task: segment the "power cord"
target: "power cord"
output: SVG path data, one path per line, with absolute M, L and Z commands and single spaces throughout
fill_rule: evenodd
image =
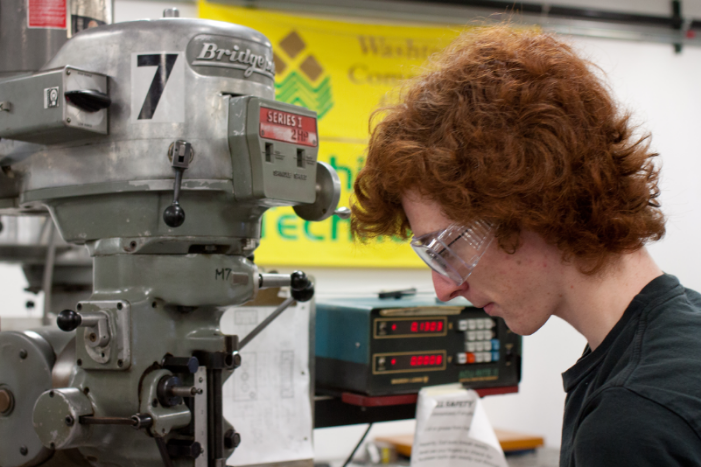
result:
M 345 462 L 342 467 L 347 467 L 351 461 L 354 456 L 356 452 L 363 442 L 371 429 L 373 425 L 373 423 L 369 423 L 367 429 L 353 450 Z

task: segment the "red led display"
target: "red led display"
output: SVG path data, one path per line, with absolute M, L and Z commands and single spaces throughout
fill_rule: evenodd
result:
M 443 358 L 442 355 L 419 355 L 415 356 L 411 356 L 410 361 L 410 366 L 414 367 L 421 366 L 438 366 L 442 365 Z
M 445 361 L 445 352 L 441 351 L 428 352 L 412 354 L 404 353 L 386 356 L 380 356 L 376 357 L 377 366 L 376 370 L 380 372 L 389 371 L 421 370 L 422 369 L 445 369 L 444 365 Z
M 431 333 L 442 332 L 444 325 L 443 320 L 434 320 L 428 321 L 423 320 L 419 321 L 412 321 L 410 327 L 411 333 Z
M 447 322 L 446 318 L 437 318 L 432 319 L 423 319 L 409 320 L 405 319 L 399 320 L 376 320 L 376 334 L 378 337 L 389 336 L 406 336 L 417 335 L 444 334 L 446 328 Z

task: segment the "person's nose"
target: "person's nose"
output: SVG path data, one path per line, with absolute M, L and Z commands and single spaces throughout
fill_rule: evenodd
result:
M 461 285 L 457 285 L 452 281 L 446 277 L 432 270 L 432 278 L 435 291 L 438 299 L 444 302 L 448 301 L 460 295 L 464 292 L 468 290 L 469 286 L 466 280 Z

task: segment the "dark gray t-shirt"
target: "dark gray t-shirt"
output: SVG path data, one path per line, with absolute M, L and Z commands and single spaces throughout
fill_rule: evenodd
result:
M 628 467 L 701 466 L 701 295 L 693 290 L 685 289 L 673 275 L 663 275 L 653 280 L 634 298 L 619 321 L 593 353 L 588 346 L 580 360 L 563 375 L 564 388 L 567 393 L 560 460 L 560 467 Z

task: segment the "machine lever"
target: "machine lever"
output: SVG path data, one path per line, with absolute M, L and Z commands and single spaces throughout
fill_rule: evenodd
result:
M 163 437 L 158 436 L 154 436 L 162 459 L 165 467 L 173 467 L 173 463 L 170 457 L 167 446 Z
M 259 285 L 260 289 L 290 286 L 293 298 L 298 301 L 305 302 L 311 299 L 314 293 L 314 288 L 313 284 L 308 278 L 304 272 L 296 271 L 289 275 L 283 274 L 275 274 L 263 273 L 259 274 Z
M 58 314 L 57 319 L 57 324 L 60 329 L 64 331 L 68 332 L 72 331 L 76 329 L 80 326 L 82 322 L 82 318 L 80 314 L 72 310 L 63 310 Z
M 176 228 L 182 225 L 185 219 L 185 212 L 180 205 L 179 200 L 181 186 L 183 173 L 188 167 L 194 156 L 194 150 L 189 142 L 178 140 L 171 144 L 168 151 L 168 156 L 171 162 L 171 165 L 175 171 L 174 196 L 172 204 L 166 208 L 163 214 L 164 222 L 170 227 Z
M 111 98 L 106 94 L 96 90 L 89 89 L 87 90 L 77 90 L 67 91 L 64 93 L 66 100 L 75 106 L 87 112 L 93 113 L 108 107 L 111 105 Z
M 262 322 L 241 340 L 240 340 L 238 349 L 240 350 L 255 337 L 261 332 L 276 318 L 290 306 L 294 301 L 305 302 L 311 299 L 314 294 L 314 285 L 304 272 L 296 271 L 288 276 L 281 274 L 260 274 L 259 279 L 259 285 L 261 288 L 272 287 L 280 287 L 289 285 L 291 288 L 291 296 L 284 301 Z
M 79 423 L 87 425 L 126 425 L 131 426 L 137 429 L 150 427 L 153 423 L 153 420 L 150 416 L 142 414 L 137 414 L 131 417 L 105 417 L 83 416 L 79 417 Z M 68 423 L 68 419 L 66 419 L 66 423 Z
M 111 339 L 108 322 L 108 317 L 104 312 L 80 313 L 68 309 L 60 312 L 57 317 L 57 324 L 60 329 L 67 332 L 72 331 L 80 327 L 90 328 L 92 332 L 86 335 L 88 345 L 92 347 L 103 347 L 107 345 Z
M 293 297 L 289 297 L 279 305 L 275 311 L 270 315 L 253 330 L 242 339 L 239 343 L 239 350 L 243 349 L 244 346 L 248 343 L 268 326 L 271 322 L 291 305 L 295 300 Z

